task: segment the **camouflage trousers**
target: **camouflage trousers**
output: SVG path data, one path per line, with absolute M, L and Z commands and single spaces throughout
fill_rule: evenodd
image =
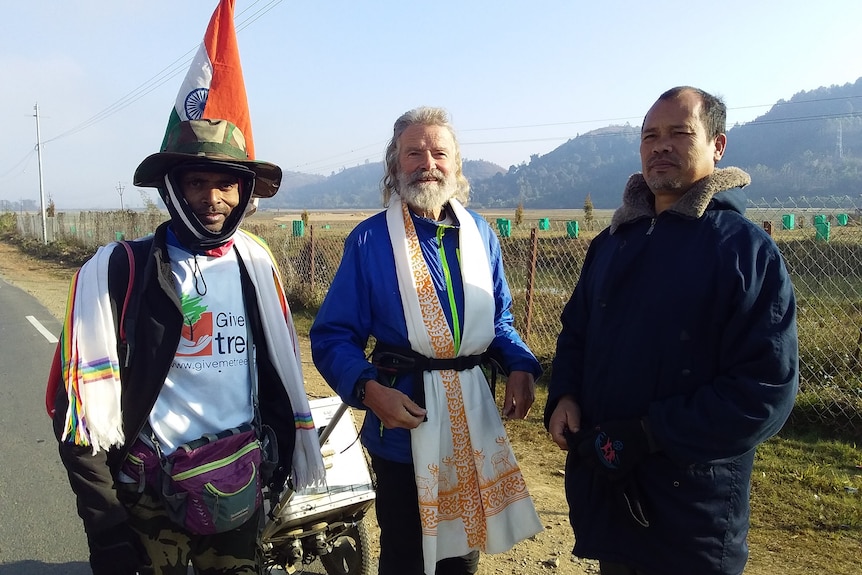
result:
M 245 524 L 231 531 L 212 535 L 195 535 L 187 532 L 170 520 L 161 502 L 154 496 L 145 491 L 135 503 L 127 506 L 130 526 L 139 534 L 152 563 L 152 575 L 187 575 L 189 563 L 194 567 L 194 573 L 198 575 L 260 575 L 261 569 L 256 558 L 257 537 L 261 515 L 260 508 Z

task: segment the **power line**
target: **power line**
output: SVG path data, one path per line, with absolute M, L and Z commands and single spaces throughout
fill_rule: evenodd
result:
M 765 119 L 750 122 L 742 125 L 754 127 L 760 127 L 768 125 L 815 121 L 822 120 L 853 118 L 862 118 L 862 112 L 849 112 L 841 114 L 823 114 L 807 116 L 799 116 L 791 118 Z M 501 140 L 469 141 L 462 141 L 460 146 L 494 145 L 554 141 L 569 141 L 575 139 L 570 135 L 536 138 L 521 138 Z M 619 131 L 599 131 L 595 133 L 580 134 L 575 138 L 588 139 L 598 139 L 614 137 L 619 135 Z M 351 159 L 337 163 L 312 168 L 321 171 L 327 171 L 331 169 L 343 167 L 350 164 Z M 598 120 L 596 121 L 570 122 L 535 125 L 536 127 L 543 126 L 566 125 L 574 123 L 593 123 L 613 120 Z M 291 168 L 291 171 L 299 171 L 310 166 L 314 166 L 319 162 L 310 162 Z M 347 153 L 329 157 L 320 162 L 326 161 L 333 158 L 339 158 L 353 152 L 371 147 L 367 146 Z M 358 156 L 354 161 L 368 160 L 368 156 Z M 821 100 L 843 100 L 848 98 L 825 98 Z M 477 129 L 463 131 L 482 131 Z M 520 126 L 524 128 L 534 126 Z M 506 129 L 504 128 L 490 128 L 494 129 Z M 619 118 L 618 121 L 626 118 Z
M 824 114 L 808 116 L 799 116 L 790 118 L 768 119 L 762 119 L 741 124 L 738 126 L 745 126 L 758 127 L 776 124 L 795 123 L 811 121 L 835 119 L 856 118 L 862 118 L 862 111 L 858 112 L 851 112 L 839 114 Z M 507 144 L 537 141 L 569 140 L 574 139 L 570 136 L 549 137 L 541 138 L 529 138 L 509 140 L 464 142 L 462 145 Z M 608 131 L 603 131 L 596 133 L 579 134 L 577 138 L 602 138 L 618 136 L 620 132 Z
M 95 125 L 136 102 L 187 68 L 191 61 L 191 57 L 185 60 L 179 59 L 142 84 L 103 110 L 81 123 L 58 135 L 46 140 L 42 144 L 51 142 L 71 136 Z M 197 48 L 190 52 L 195 52 Z
M 475 132 L 527 129 L 567 126 L 572 125 L 640 121 L 642 116 L 632 116 L 589 120 L 582 120 L 496 127 L 459 129 L 456 131 L 460 134 Z M 554 141 L 567 141 L 574 138 L 570 135 L 535 138 L 519 138 L 499 140 L 473 141 L 461 141 L 462 146 L 512 144 L 535 142 Z M 843 114 L 830 114 L 780 119 L 761 119 L 755 120 L 758 126 L 771 124 L 855 117 L 862 116 L 862 112 L 850 112 Z M 756 108 L 773 108 L 781 106 L 819 102 L 836 101 L 862 98 L 862 95 L 854 96 L 819 98 L 794 102 L 787 101 L 770 104 L 741 106 L 727 109 L 729 111 Z M 288 169 L 292 171 L 300 171 L 335 158 L 346 156 L 356 151 L 373 147 L 369 145 L 340 154 L 294 166 Z M 613 132 L 605 133 L 597 133 L 579 134 L 575 137 L 599 138 L 610 137 L 618 134 Z M 310 168 L 321 171 L 344 166 L 346 162 Z M 736 125 L 751 125 L 753 121 Z M 359 161 L 369 158 L 362 156 Z
M 73 135 L 90 127 L 104 120 L 129 106 L 163 85 L 169 80 L 187 70 L 200 45 L 199 43 L 159 72 L 107 107 L 81 123 L 58 135 L 44 141 L 43 144 L 55 141 Z M 252 24 L 284 0 L 271 0 L 235 26 L 238 33 Z M 261 0 L 257 0 L 237 15 L 239 17 L 253 9 Z
M 314 161 L 294 166 L 289 169 L 292 171 L 299 171 L 304 168 L 307 169 L 327 170 L 327 169 L 340 167 L 351 161 L 352 158 L 347 158 L 336 163 L 325 164 L 319 167 L 318 164 L 339 158 L 343 158 L 362 151 L 374 148 L 382 151 L 387 142 L 379 142 L 377 143 L 368 145 L 353 149 L 349 151 L 324 158 Z M 361 154 L 358 158 L 362 160 L 367 159 L 369 156 Z M 352 157 L 357 158 L 357 156 Z
M 22 159 L 8 170 L 2 174 L 0 174 L 0 178 L 4 178 L 9 175 L 14 171 L 20 166 L 31 159 L 35 155 L 36 151 L 35 147 L 27 153 Z
M 821 120 L 853 118 L 862 117 L 862 111 L 858 112 L 850 112 L 838 114 L 825 114 L 809 116 L 800 116 L 788 118 L 763 119 L 746 123 L 741 125 L 747 126 L 758 127 L 766 125 L 792 123 Z
M 510 126 L 499 127 L 459 129 L 459 133 L 482 131 L 507 130 L 512 129 L 527 129 L 571 125 L 586 124 L 609 123 L 628 121 L 640 121 L 643 115 L 635 116 L 611 118 L 587 120 L 582 120 Z M 779 106 L 802 104 L 806 104 L 812 102 L 821 102 L 837 100 L 844 100 L 862 98 L 862 94 L 858 96 L 852 96 L 821 98 L 799 101 L 785 101 L 771 104 L 751 105 L 728 108 L 728 112 L 738 110 L 758 108 L 771 108 Z
M 623 117 L 617 118 L 590 120 L 584 120 L 560 122 L 537 124 L 500 127 L 479 128 L 461 129 L 458 130 L 459 133 L 482 131 L 509 130 L 510 129 L 527 129 L 547 127 L 552 127 L 569 125 L 586 124 L 614 122 L 629 121 L 637 117 Z
M 72 136 L 101 122 L 133 104 L 187 69 L 200 43 L 147 80 L 102 110 L 75 126 L 55 136 L 43 141 L 42 145 Z M 459 130 L 459 133 L 528 129 L 608 122 L 639 121 L 641 116 L 570 121 L 510 126 L 495 126 L 483 128 L 470 128 Z M 236 15 L 238 20 L 244 17 L 236 26 L 237 31 L 241 32 L 280 4 L 283 0 L 257 0 Z M 291 169 L 297 170 L 325 163 L 319 170 L 343 166 L 345 162 L 333 163 L 326 163 L 335 158 L 344 157 L 379 144 L 370 144 L 349 151 L 295 166 Z M 783 101 L 773 104 L 752 105 L 729 108 L 729 111 L 757 108 L 765 108 L 822 101 L 856 99 L 862 96 L 815 98 L 809 100 L 793 101 Z M 541 141 L 568 140 L 571 136 L 526 138 L 464 143 L 465 145 L 508 144 Z M 4 176 L 16 169 L 21 161 L 5 173 Z M 258 6 L 261 2 L 265 2 L 262 6 Z M 368 159 L 366 155 L 360 159 Z

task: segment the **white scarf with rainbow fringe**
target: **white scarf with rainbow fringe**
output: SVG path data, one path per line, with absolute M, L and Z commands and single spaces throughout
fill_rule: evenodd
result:
M 120 402 L 121 387 L 116 333 L 108 294 L 108 264 L 111 253 L 118 244 L 110 244 L 102 247 L 76 274 L 72 280 L 60 346 L 62 377 L 69 401 L 62 441 L 72 441 L 77 445 L 92 447 L 94 453 L 125 443 Z M 274 258 L 260 238 L 239 230 L 234 236 L 234 245 L 247 268 L 258 297 L 258 305 L 271 361 L 285 387 L 292 404 L 297 434 L 292 464 L 293 482 L 296 489 L 316 485 L 325 478 L 325 470 L 308 400 L 305 394 L 297 336 Z M 281 309 L 281 314 L 271 312 Z

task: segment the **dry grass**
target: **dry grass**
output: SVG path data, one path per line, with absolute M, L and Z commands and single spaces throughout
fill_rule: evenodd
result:
M 759 447 L 752 482 L 752 528 L 749 539 L 751 556 L 746 573 L 750 575 L 798 575 L 823 572 L 838 575 L 858 574 L 862 547 L 862 451 L 859 444 L 860 437 L 847 434 L 838 438 L 821 429 L 788 429 Z M 542 411 L 548 391 L 540 385 L 534 409 L 527 420 L 507 422 L 506 428 L 522 467 L 530 471 L 531 492 L 535 489 L 543 506 L 551 507 L 551 495 L 563 507 L 561 469 L 564 456 L 550 442 L 542 424 Z M 293 310 L 298 332 L 307 334 L 314 316 L 314 311 Z M 338 224 L 352 227 L 358 217 L 371 214 L 340 215 Z M 502 402 L 503 383 L 498 383 L 498 402 Z M 271 216 L 255 217 L 255 223 L 266 222 Z M 565 509 L 557 509 L 553 516 L 565 517 Z M 293 220 L 292 215 L 282 213 L 276 216 Z M 569 543 L 554 543 L 559 550 Z M 311 222 L 321 216 L 311 213 Z M 38 271 L 45 272 L 43 263 Z M 328 219 L 335 225 L 335 217 Z M 543 492 L 541 482 L 547 486 Z

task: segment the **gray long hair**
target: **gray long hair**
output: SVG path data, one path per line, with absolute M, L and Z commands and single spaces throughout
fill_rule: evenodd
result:
M 460 148 L 453 128 L 449 121 L 448 113 L 442 108 L 422 106 L 411 110 L 403 114 L 396 120 L 393 130 L 393 136 L 386 149 L 384 166 L 385 174 L 381 183 L 384 207 L 388 206 L 393 193 L 397 193 L 397 176 L 400 168 L 398 161 L 400 142 L 400 137 L 407 128 L 413 125 L 438 126 L 446 128 L 450 133 L 453 140 L 456 165 L 456 171 L 455 175 L 457 187 L 454 197 L 466 206 L 469 198 L 470 185 L 463 174 Z

